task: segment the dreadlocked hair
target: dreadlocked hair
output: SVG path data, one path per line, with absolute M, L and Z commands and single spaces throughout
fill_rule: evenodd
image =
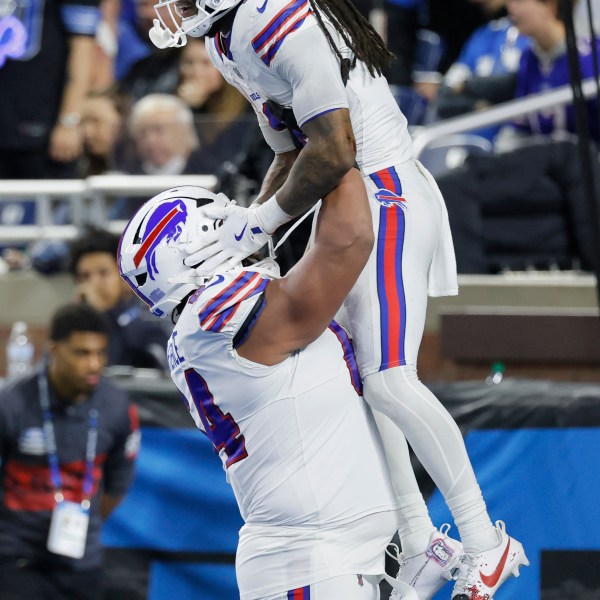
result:
M 313 11 L 320 27 L 327 39 L 329 44 L 340 61 L 343 81 L 347 81 L 350 70 L 355 67 L 357 59 L 365 63 L 371 76 L 380 75 L 395 57 L 387 48 L 382 39 L 369 22 L 357 9 L 350 0 L 310 0 Z M 353 54 L 353 60 L 344 58 L 335 44 L 323 20 L 323 14 L 329 19 Z

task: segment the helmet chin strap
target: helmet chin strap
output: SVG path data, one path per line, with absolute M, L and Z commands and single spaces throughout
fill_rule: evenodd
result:
M 204 283 L 213 276 L 198 276 L 193 268 L 186 272 L 186 273 L 176 277 L 168 278 L 166 283 L 173 284 L 188 284 L 195 285 L 199 287 L 204 284 Z
M 279 278 L 281 277 L 279 264 L 276 261 L 274 257 L 269 257 L 247 267 L 248 270 L 255 271 L 266 275 L 270 277 L 274 277 Z
M 276 252 L 282 244 L 286 241 L 296 228 L 300 226 L 302 222 L 306 219 L 317 210 L 317 209 L 321 204 L 320 200 L 300 218 L 297 221 L 293 226 L 288 229 L 288 230 L 282 237 L 274 248 L 272 252 Z

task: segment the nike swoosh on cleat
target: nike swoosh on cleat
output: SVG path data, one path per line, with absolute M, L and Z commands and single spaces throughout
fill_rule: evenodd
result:
M 239 235 L 235 234 L 234 235 L 236 241 L 240 241 L 242 238 L 246 229 L 247 225 L 246 223 L 243 228 Z
M 265 0 L 263 4 L 259 7 L 257 7 L 257 11 L 260 13 L 262 13 L 265 11 L 268 0 Z
M 489 588 L 493 588 L 498 582 L 500 578 L 506 562 L 508 555 L 510 547 L 510 538 L 509 538 L 507 546 L 503 554 L 497 567 L 494 572 L 489 575 L 484 575 L 480 570 L 480 577 L 482 582 Z

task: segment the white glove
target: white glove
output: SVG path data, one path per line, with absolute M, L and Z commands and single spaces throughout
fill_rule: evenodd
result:
M 209 218 L 217 220 L 224 220 L 223 225 L 215 230 L 202 235 L 202 239 L 188 243 L 184 251 L 189 255 L 183 262 L 190 267 L 196 267 L 196 273 L 200 276 L 208 276 L 214 274 L 221 266 L 225 271 L 231 268 L 264 246 L 270 238 L 269 234 L 264 233 L 257 220 L 254 210 L 238 206 L 232 203 L 225 207 L 208 206 L 203 209 L 203 214 Z

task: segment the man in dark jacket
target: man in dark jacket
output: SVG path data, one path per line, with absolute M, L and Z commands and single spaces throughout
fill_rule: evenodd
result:
M 100 533 L 102 522 L 118 504 L 130 485 L 140 440 L 137 412 L 124 393 L 102 378 L 108 343 L 108 324 L 105 317 L 89 305 L 72 303 L 56 311 L 50 326 L 50 348 L 47 362 L 39 369 L 7 385 L 0 392 L 0 600 L 101 600 L 102 584 Z
M 147 312 L 120 277 L 116 261 L 119 237 L 107 231 L 92 228 L 72 244 L 69 269 L 76 282 L 78 299 L 87 303 L 103 313 L 108 318 L 110 325 L 110 334 L 108 350 L 108 365 L 121 365 L 142 368 L 166 368 L 166 346 L 168 335 L 160 324 L 150 319 Z

